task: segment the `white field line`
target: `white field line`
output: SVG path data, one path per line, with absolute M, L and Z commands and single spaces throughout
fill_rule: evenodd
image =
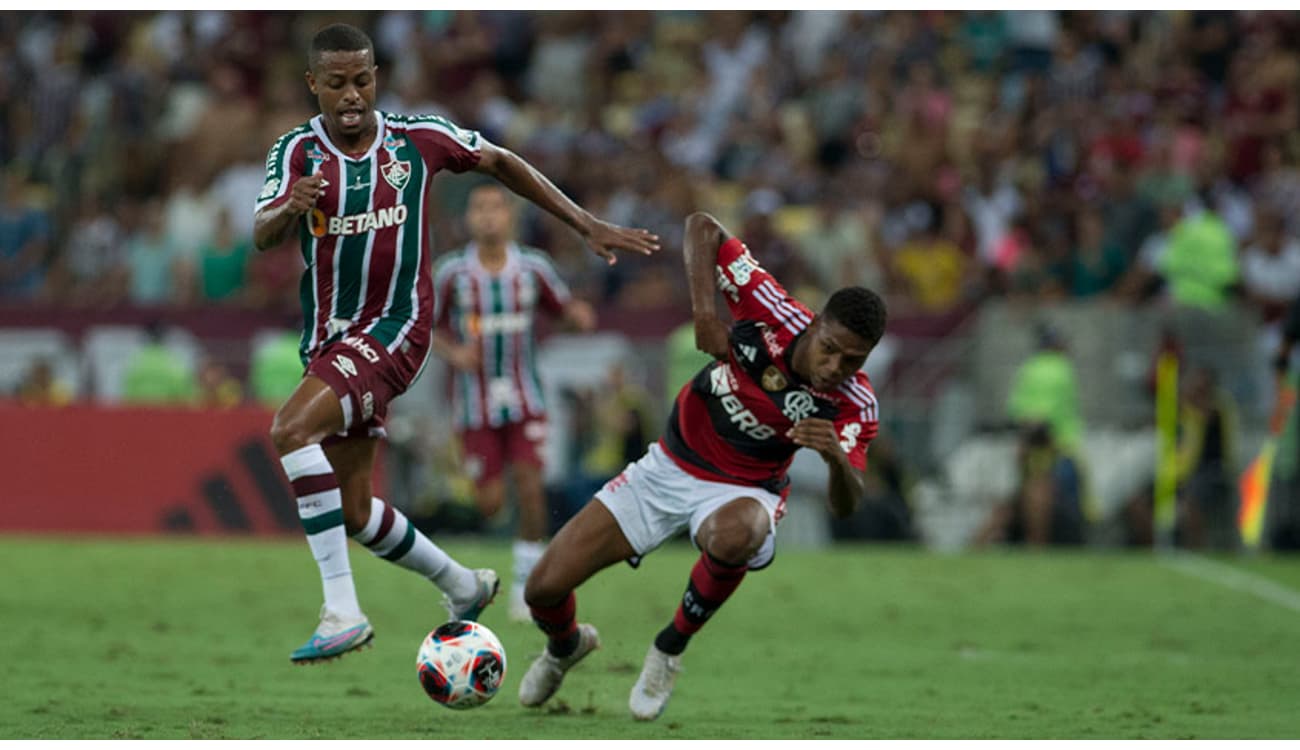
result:
M 1184 574 L 1220 585 L 1238 592 L 1246 593 L 1288 609 L 1300 614 L 1300 592 L 1270 579 L 1192 553 L 1172 553 L 1160 556 L 1160 564 Z

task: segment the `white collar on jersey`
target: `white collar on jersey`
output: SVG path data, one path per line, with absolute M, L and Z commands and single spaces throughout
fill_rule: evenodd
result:
M 386 120 L 383 113 L 377 109 L 373 110 L 377 127 L 375 138 L 366 152 L 358 157 L 349 156 L 336 147 L 329 137 L 324 127 L 323 114 L 318 114 L 310 120 L 311 127 L 321 141 L 325 144 L 326 148 L 341 159 L 352 161 L 363 161 L 370 158 L 376 153 L 386 134 Z
M 502 275 L 509 271 L 513 270 L 518 261 L 520 250 L 516 242 L 511 241 L 506 244 L 506 262 L 500 270 L 494 273 L 488 270 L 482 263 L 479 257 L 477 244 L 472 241 L 467 244 L 465 249 L 469 262 L 476 271 L 488 276 L 497 276 Z

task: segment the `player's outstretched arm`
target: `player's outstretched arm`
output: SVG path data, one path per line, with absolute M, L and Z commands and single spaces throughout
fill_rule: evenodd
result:
M 798 445 L 816 450 L 827 464 L 829 472 L 828 503 L 831 513 L 838 518 L 844 518 L 852 514 L 865 496 L 866 488 L 865 476 L 849 462 L 849 458 L 841 444 L 833 422 L 829 420 L 816 418 L 806 418 L 796 423 L 788 433 L 788 437 Z
M 728 328 L 718 319 L 716 306 L 715 269 L 719 249 L 731 236 L 715 218 L 705 212 L 696 212 L 687 217 L 685 225 L 683 257 L 689 286 L 697 349 L 719 359 L 726 359 L 729 347 Z
M 580 234 L 592 250 L 611 265 L 617 262 L 613 250 L 623 250 L 647 255 L 660 250 L 659 237 L 644 229 L 625 228 L 599 219 L 571 200 L 543 174 L 521 157 L 509 150 L 484 140 L 481 141 L 480 158 L 475 170 L 492 176 L 514 192 L 556 216 Z

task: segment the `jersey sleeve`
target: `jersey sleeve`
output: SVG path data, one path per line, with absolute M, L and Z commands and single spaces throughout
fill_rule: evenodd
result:
M 717 250 L 716 283 L 725 298 L 734 320 L 760 320 L 770 326 L 785 326 L 795 335 L 812 321 L 813 314 L 809 309 L 789 295 L 777 280 L 760 266 L 740 239 L 732 236 Z
M 860 375 L 857 379 L 850 380 L 844 387 L 844 391 L 848 398 L 836 418 L 835 427 L 841 446 L 848 456 L 851 465 L 858 470 L 865 470 L 868 444 L 877 436 L 879 428 L 877 400 Z
M 538 303 L 541 308 L 554 315 L 559 315 L 563 313 L 565 307 L 572 299 L 571 291 L 547 256 L 541 253 L 529 253 L 527 257 L 529 267 L 533 273 L 538 285 Z
M 464 172 L 476 167 L 481 157 L 482 136 L 476 131 L 464 129 L 443 117 L 431 115 L 410 118 L 404 125 L 406 132 L 429 164 L 438 168 L 444 168 L 456 173 Z
M 303 139 L 289 133 L 282 137 L 271 147 L 266 160 L 266 172 L 263 188 L 255 200 L 254 213 L 277 206 L 287 201 L 294 183 L 307 173 L 305 152 L 301 146 Z

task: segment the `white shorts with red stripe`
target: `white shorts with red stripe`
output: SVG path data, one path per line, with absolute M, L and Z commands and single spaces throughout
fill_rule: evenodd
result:
M 655 442 L 643 457 L 607 483 L 595 496 L 611 512 L 623 533 L 637 554 L 633 564 L 684 529 L 688 529 L 691 542 L 695 546 L 697 531 L 707 518 L 732 500 L 747 497 L 758 500 L 769 516 L 769 532 L 762 546 L 747 564 L 751 570 L 761 569 L 771 563 L 775 553 L 775 537 L 777 510 L 782 501 L 780 496 L 758 487 L 707 481 L 688 474 Z

